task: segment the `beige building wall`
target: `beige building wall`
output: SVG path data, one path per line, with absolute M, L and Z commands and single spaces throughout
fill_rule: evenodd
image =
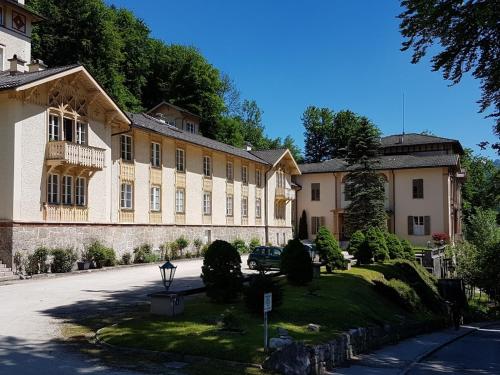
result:
M 15 169 L 14 162 L 15 138 L 15 112 L 11 109 L 14 104 L 14 100 L 9 100 L 6 93 L 0 93 L 0 161 L 1 159 L 0 170 L 4 180 L 0 184 L 0 206 L 0 221 L 8 221 L 13 219 L 13 201 L 14 181 Z

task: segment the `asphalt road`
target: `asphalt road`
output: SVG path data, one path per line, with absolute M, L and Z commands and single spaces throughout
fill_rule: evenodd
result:
M 415 366 L 407 373 L 412 375 L 429 374 L 468 374 L 495 375 L 500 374 L 500 324 L 480 329 L 446 346 Z
M 0 284 L 0 375 L 32 375 L 48 374 L 55 375 L 78 374 L 104 374 L 108 375 L 121 374 L 137 374 L 133 372 L 126 372 L 108 368 L 97 360 L 80 354 L 74 350 L 69 350 L 66 344 L 61 341 L 61 324 L 83 316 L 96 316 L 109 310 L 126 309 L 132 304 L 146 302 L 148 293 L 164 290 L 157 264 L 102 272 L 96 272 L 58 278 L 28 280 L 8 285 Z M 175 279 L 172 285 L 172 290 L 203 286 L 200 277 L 202 260 L 182 260 L 174 263 L 178 266 Z M 246 266 L 246 257 L 242 263 Z

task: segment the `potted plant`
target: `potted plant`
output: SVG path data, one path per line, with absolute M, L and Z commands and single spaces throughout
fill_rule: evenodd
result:
M 91 265 L 92 259 L 91 252 L 90 254 L 89 248 L 84 248 L 86 249 L 81 252 L 81 260 L 77 262 L 78 270 L 87 270 L 89 269 Z

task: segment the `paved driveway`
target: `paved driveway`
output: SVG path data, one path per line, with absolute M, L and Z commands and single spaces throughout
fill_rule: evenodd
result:
M 67 346 L 60 341 L 60 324 L 66 320 L 80 316 L 95 315 L 106 309 L 116 309 L 147 300 L 147 293 L 163 289 L 157 264 L 123 269 L 57 278 L 30 280 L 9 285 L 0 285 L 0 374 L 55 374 L 136 374 L 132 372 L 125 372 L 108 368 L 95 359 L 86 357 L 73 350 L 68 350 Z M 185 260 L 176 262 L 178 267 L 172 289 L 180 289 L 190 286 L 201 286 L 201 260 Z

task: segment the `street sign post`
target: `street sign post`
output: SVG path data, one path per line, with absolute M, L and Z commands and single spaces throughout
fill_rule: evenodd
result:
M 272 311 L 272 293 L 265 293 L 264 296 L 264 342 L 265 340 L 264 347 L 265 351 L 267 351 L 268 347 L 268 320 L 267 313 L 271 311 Z

